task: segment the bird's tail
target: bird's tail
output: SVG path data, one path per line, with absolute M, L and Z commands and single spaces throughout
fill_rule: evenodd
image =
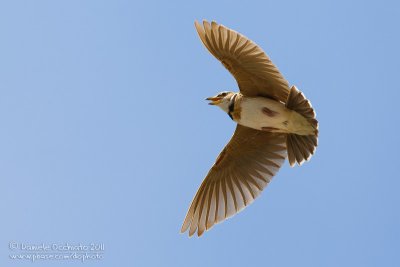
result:
M 314 135 L 300 135 L 291 133 L 287 135 L 286 146 L 287 146 L 288 158 L 291 167 L 295 166 L 296 161 L 299 166 L 305 161 L 309 160 L 314 153 L 317 145 L 318 139 L 318 123 L 315 112 L 312 107 L 311 104 L 299 90 L 293 85 L 289 93 L 288 99 L 286 103 L 287 108 L 295 111 L 303 116 L 310 124 L 314 130 Z

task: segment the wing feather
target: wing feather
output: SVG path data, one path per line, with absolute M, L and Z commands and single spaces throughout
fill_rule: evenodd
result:
M 259 46 L 246 37 L 237 32 L 230 29 L 213 21 L 210 23 L 204 20 L 202 25 L 196 21 L 195 26 L 201 40 L 210 53 L 218 59 L 231 73 L 234 76 L 243 95 L 250 96 L 264 96 L 286 103 L 289 92 L 289 85 L 277 68 Z
M 234 134 L 230 141 L 219 155 L 215 163 L 200 186 L 192 202 L 184 221 L 181 231 L 182 233 L 189 229 L 189 236 L 193 235 L 196 231 L 199 236 L 211 228 L 216 224 L 232 216 L 240 211 L 254 201 L 260 194 L 280 168 L 284 161 L 286 156 L 286 134 L 264 132 L 238 125 Z

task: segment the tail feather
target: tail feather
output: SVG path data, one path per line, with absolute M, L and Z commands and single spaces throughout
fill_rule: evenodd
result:
M 296 164 L 301 165 L 304 161 L 308 161 L 314 153 L 317 145 L 318 145 L 318 123 L 315 112 L 312 107 L 311 104 L 299 90 L 294 86 L 293 86 L 290 91 L 286 104 L 287 108 L 295 111 L 300 114 L 307 119 L 310 124 L 314 129 L 314 135 L 299 135 L 291 133 L 287 135 L 287 140 L 286 140 L 288 155 L 288 159 L 291 166 L 293 166 Z

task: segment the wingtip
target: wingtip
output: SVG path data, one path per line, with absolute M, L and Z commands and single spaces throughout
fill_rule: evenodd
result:
M 181 234 L 182 234 L 187 231 L 182 227 L 184 226 L 182 226 L 179 232 Z
M 216 22 L 212 20 L 211 22 L 207 21 L 208 20 L 203 20 L 203 25 L 206 29 L 207 26 L 207 28 L 211 28 L 214 23 L 216 23 Z
M 201 37 L 202 34 L 204 34 L 204 28 L 196 19 L 194 24 L 196 29 L 196 30 L 200 37 Z
M 289 164 L 291 168 L 294 168 L 296 164 L 296 162 L 294 161 L 289 160 Z
M 191 228 L 189 231 L 189 237 L 192 237 L 194 233 L 195 233 L 197 228 L 193 230 Z
M 199 237 L 201 237 L 205 231 L 203 230 L 198 230 L 197 235 Z
M 195 24 L 199 24 L 203 23 L 203 24 L 209 22 L 205 19 L 200 20 L 201 22 L 202 23 L 198 22 L 200 21 L 196 19 L 194 20 Z
M 181 235 L 185 234 L 186 231 L 182 231 L 184 232 L 180 231 L 179 235 L 180 233 Z M 188 238 L 192 238 L 193 234 L 192 235 L 190 234 L 189 233 Z
M 186 216 L 185 219 L 181 227 L 180 232 L 183 233 L 187 231 L 189 227 L 190 224 L 188 223 L 187 218 Z
M 189 228 L 189 225 L 184 223 L 181 228 L 180 233 L 180 234 L 184 234 L 189 230 L 188 236 L 190 239 L 196 231 L 196 229 L 192 230 L 194 229 L 190 229 Z

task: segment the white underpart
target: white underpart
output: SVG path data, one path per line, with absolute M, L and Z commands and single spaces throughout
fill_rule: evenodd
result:
M 270 99 L 262 97 L 243 97 L 241 104 L 241 110 L 240 119 L 236 122 L 244 126 L 259 130 L 263 130 L 263 128 L 277 129 L 279 130 L 269 130 L 275 132 L 290 133 L 294 133 L 302 135 L 313 134 L 314 130 L 306 119 L 297 112 L 287 109 L 283 103 Z M 272 111 L 270 115 L 266 114 L 262 109 L 266 108 Z

